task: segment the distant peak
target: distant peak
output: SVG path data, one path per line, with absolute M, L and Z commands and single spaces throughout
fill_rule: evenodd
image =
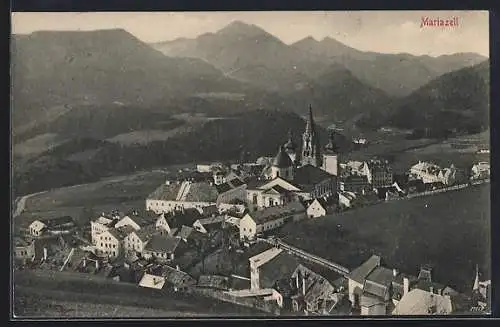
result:
M 262 34 L 268 34 L 266 31 L 259 27 L 255 25 L 246 23 L 241 21 L 234 21 L 230 23 L 225 27 L 218 31 L 218 33 L 223 34 L 242 34 L 246 35 L 251 34 L 249 35 Z

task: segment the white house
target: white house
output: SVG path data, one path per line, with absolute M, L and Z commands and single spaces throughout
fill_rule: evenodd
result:
M 471 169 L 471 179 L 489 178 L 490 176 L 490 164 L 487 162 L 480 162 L 475 164 L 474 164 L 472 168 Z
M 32 261 L 35 257 L 35 241 L 28 242 L 24 240 L 19 238 L 15 238 L 14 241 L 15 241 L 14 248 L 14 257 L 19 260 L 28 261 Z
M 405 295 L 401 299 L 394 309 L 392 313 L 394 315 L 448 315 L 453 312 L 453 308 L 451 299 L 449 295 L 442 295 L 416 288 L 410 291 Z
M 111 258 L 115 258 L 123 253 L 123 244 L 124 240 L 129 233 L 133 230 L 130 226 L 119 228 L 111 228 L 97 236 L 97 241 L 95 245 L 98 253 L 104 254 Z
M 195 208 L 201 210 L 206 207 L 211 207 L 215 205 L 218 207 L 225 205 L 232 206 L 231 202 L 236 199 L 243 201 L 246 199 L 246 184 L 242 181 L 237 179 L 217 185 L 207 182 L 197 182 L 185 181 L 181 183 L 171 183 L 163 184 L 146 198 L 146 210 L 154 212 L 158 214 L 174 211 L 180 208 Z
M 175 259 L 175 254 L 178 249 L 181 242 L 180 237 L 176 237 L 165 235 L 153 235 L 146 245 L 143 252 L 143 256 L 147 259 L 154 258 L 161 262 L 166 262 L 171 261 Z
M 317 198 L 312 201 L 307 207 L 307 217 L 314 218 L 320 217 L 334 212 L 334 204 L 332 200 L 332 198 Z
M 144 227 L 153 224 L 158 218 L 158 216 L 154 217 L 149 216 L 151 215 L 144 216 L 146 215 L 139 215 L 139 214 L 135 212 L 125 216 L 118 221 L 115 225 L 116 226 L 113 227 L 118 228 L 126 226 L 130 226 L 136 230 L 139 230 Z
M 115 214 L 107 215 L 103 213 L 96 219 L 91 221 L 91 234 L 92 244 L 94 244 L 95 245 L 98 239 L 98 235 L 108 230 L 109 229 L 114 227 L 115 225 L 120 219 L 121 218 L 119 214 Z
M 226 221 L 226 217 L 222 215 L 213 217 L 199 219 L 194 222 L 192 226 L 194 229 L 202 233 L 206 234 L 218 229 L 222 229 L 222 224 Z
M 356 199 L 356 194 L 352 192 L 342 191 L 343 192 L 339 192 L 338 196 L 339 206 L 344 208 L 348 208 L 352 207 L 355 203 Z
M 123 242 L 124 248 L 127 252 L 143 253 L 144 250 L 148 242 L 152 237 L 155 233 L 155 228 L 148 227 L 138 230 L 133 230 L 125 237 Z
M 39 220 L 36 220 L 32 222 L 29 227 L 30 234 L 37 237 L 42 235 L 46 229 L 46 224 Z
M 162 213 L 158 218 L 155 223 L 155 226 L 157 230 L 161 230 L 167 233 L 167 234 L 170 233 L 172 228 L 169 225 L 164 213 Z
M 277 228 L 291 221 L 297 221 L 306 218 L 306 211 L 303 205 L 299 202 L 291 202 L 284 205 L 265 208 L 261 210 L 248 213 L 241 219 L 239 227 L 240 231 L 240 239 L 254 239 L 257 235 Z

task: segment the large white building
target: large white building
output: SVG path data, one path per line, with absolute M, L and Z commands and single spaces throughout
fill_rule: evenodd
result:
M 239 200 L 243 202 L 246 200 L 246 183 L 236 177 L 230 181 L 222 183 L 218 185 L 208 182 L 194 182 L 188 181 L 172 183 L 168 182 L 162 185 L 146 198 L 146 210 L 155 212 L 159 214 L 173 211 L 182 208 L 191 208 L 202 209 L 206 207 L 216 206 L 221 210 L 231 208 L 235 200 Z
M 259 234 L 278 228 L 288 222 L 293 221 L 297 221 L 306 218 L 306 211 L 304 206 L 299 202 L 292 202 L 284 205 L 265 208 L 261 210 L 248 213 L 241 219 L 239 225 L 240 235 L 240 239 L 246 239 L 253 240 Z

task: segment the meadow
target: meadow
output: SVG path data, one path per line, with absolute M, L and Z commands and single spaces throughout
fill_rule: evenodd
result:
M 381 255 L 384 262 L 390 267 L 397 268 L 406 273 L 417 275 L 420 265 L 429 263 L 434 265 L 434 276 L 436 281 L 443 283 L 462 291 L 470 290 L 473 282 L 475 265 L 478 264 L 484 278 L 490 278 L 490 250 L 491 246 L 490 217 L 490 187 L 488 183 L 460 190 L 424 197 L 383 203 L 350 211 L 337 215 L 332 215 L 287 225 L 280 232 L 280 236 L 286 242 L 352 269 L 358 266 L 373 254 Z M 342 233 L 336 229 L 339 223 L 342 227 Z

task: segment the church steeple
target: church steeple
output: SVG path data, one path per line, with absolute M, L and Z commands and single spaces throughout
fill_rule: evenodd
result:
M 313 107 L 309 106 L 309 115 L 306 124 L 305 132 L 303 134 L 302 159 L 302 165 L 306 165 L 309 164 L 315 166 L 320 167 L 322 163 L 321 149 L 320 148 L 319 137 L 316 132 L 316 128 L 313 117 L 312 108 Z

